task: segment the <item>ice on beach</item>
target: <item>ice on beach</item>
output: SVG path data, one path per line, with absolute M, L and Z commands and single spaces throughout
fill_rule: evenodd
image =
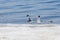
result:
M 53 25 L 45 24 L 46 25 L 42 24 L 38 25 L 40 24 L 32 24 L 34 25 L 30 24 L 0 24 L 0 40 L 60 40 L 60 30 L 59 32 L 60 28 L 59 25 Z

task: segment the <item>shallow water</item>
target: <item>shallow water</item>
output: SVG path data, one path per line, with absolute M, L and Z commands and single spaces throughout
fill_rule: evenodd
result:
M 27 18 L 26 16 L 28 13 L 33 20 L 35 24 L 36 23 L 36 19 L 39 14 L 41 17 L 41 23 L 51 23 L 48 21 L 52 20 L 54 22 L 52 23 L 59 24 L 60 24 L 60 0 L 0 0 L 0 23 L 19 23 L 17 24 L 22 23 L 28 23 L 26 22 Z

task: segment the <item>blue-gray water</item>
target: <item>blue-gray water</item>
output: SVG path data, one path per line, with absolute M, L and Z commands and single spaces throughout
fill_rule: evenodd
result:
M 37 16 L 40 15 L 41 17 L 41 23 L 49 23 L 50 19 L 51 21 L 52 19 L 53 23 L 60 24 L 60 0 L 0 0 L 0 23 L 26 23 L 27 18 L 26 15 L 29 14 L 30 16 L 34 21 L 35 24 L 36 22 Z

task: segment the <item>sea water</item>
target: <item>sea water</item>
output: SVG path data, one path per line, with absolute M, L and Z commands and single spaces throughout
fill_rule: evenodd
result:
M 51 23 L 60 24 L 60 0 L 0 0 L 0 23 L 10 23 L 23 24 L 27 23 L 27 19 L 28 17 L 26 17 L 27 14 L 31 16 L 29 17 L 32 18 L 33 19 L 33 23 L 36 23 L 37 17 L 39 14 L 41 17 L 41 23 L 50 23 L 50 21 L 54 21 Z

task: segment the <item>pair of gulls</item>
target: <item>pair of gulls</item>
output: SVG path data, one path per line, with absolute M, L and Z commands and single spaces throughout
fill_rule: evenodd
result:
M 28 14 L 27 17 L 29 17 L 27 21 L 28 23 L 32 23 L 33 21 L 29 16 Z M 37 23 L 41 23 L 40 18 L 40 16 L 38 16 L 37 19 Z

